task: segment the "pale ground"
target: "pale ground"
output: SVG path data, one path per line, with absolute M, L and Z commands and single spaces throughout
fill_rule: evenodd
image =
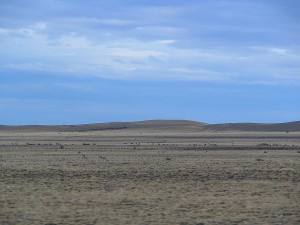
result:
M 165 133 L 157 134 L 138 132 L 127 133 L 123 131 L 107 131 L 101 132 L 49 133 L 10 133 L 0 132 L 0 225 L 26 224 L 30 225 L 79 224 L 136 224 L 183 225 L 220 224 L 300 224 L 300 133 L 233 133 L 179 134 Z

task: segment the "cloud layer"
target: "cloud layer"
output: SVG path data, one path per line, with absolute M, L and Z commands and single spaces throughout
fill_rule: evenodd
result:
M 300 49 L 299 45 L 300 31 L 297 19 L 289 14 L 289 9 L 281 7 L 280 2 L 269 3 L 260 1 L 255 1 L 239 3 L 235 1 L 184 1 L 165 1 L 158 3 L 151 1 L 118 1 L 62 1 L 56 0 L 36 1 L 32 0 L 24 2 L 3 0 L 0 4 L 0 57 L 1 61 L 0 70 L 5 71 L 20 71 L 49 72 L 71 76 L 94 76 L 107 79 L 172 80 L 196 80 L 232 82 L 275 83 L 285 82 L 290 83 L 300 82 Z

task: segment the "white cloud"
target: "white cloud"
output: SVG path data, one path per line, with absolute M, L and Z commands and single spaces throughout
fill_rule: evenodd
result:
M 278 48 L 272 47 L 274 48 L 270 48 L 269 50 L 272 54 L 273 53 L 280 55 L 286 55 L 289 51 L 286 49 L 282 48 Z
M 35 24 L 31 27 L 34 29 L 39 30 L 45 30 L 47 27 L 47 23 L 43 22 L 39 22 Z
M 114 18 L 104 18 L 100 19 L 95 17 L 75 17 L 77 18 L 72 17 L 70 18 L 65 18 L 62 20 L 66 23 L 72 23 L 82 25 L 96 25 L 115 26 L 123 26 L 134 25 L 138 24 L 138 21 L 122 19 Z
M 134 28 L 134 31 L 140 34 L 145 35 L 162 37 L 166 37 L 170 38 L 175 37 L 185 32 L 184 28 L 179 27 L 175 26 L 139 26 Z
M 0 35 L 5 35 L 9 34 L 9 30 L 4 28 L 0 28 Z
M 300 54 L 295 50 L 285 47 L 267 46 L 245 47 L 233 50 L 229 47 L 208 47 L 188 48 L 180 46 L 180 41 L 173 39 L 140 40 L 132 38 L 124 38 L 116 36 L 110 40 L 92 37 L 83 34 L 67 33 L 57 37 L 49 37 L 47 33 L 48 23 L 44 22 L 39 22 L 26 27 L 12 29 L 0 28 L 1 68 L 31 71 L 48 71 L 71 75 L 88 75 L 99 76 L 110 79 L 131 79 L 136 78 L 145 79 L 220 80 L 252 80 L 264 82 L 273 81 L 299 81 Z
M 259 52 L 261 54 L 267 54 L 276 56 L 281 55 L 291 55 L 292 51 L 291 49 L 286 48 L 282 47 L 270 46 L 252 46 L 250 49 L 253 51 Z
M 172 44 L 176 42 L 176 40 L 156 40 L 156 43 L 161 44 L 167 44 L 165 45 L 169 44 Z
M 18 63 L 20 64 L 13 63 L 2 66 L 5 68 L 17 70 L 35 71 L 44 71 L 49 70 L 49 67 L 46 67 L 48 66 L 39 62 L 35 62 L 37 63 Z
M 162 52 L 158 51 L 144 50 L 134 50 L 126 48 L 111 48 L 110 51 L 112 51 L 108 54 L 111 56 L 115 56 L 123 58 L 128 58 L 143 59 L 147 58 L 151 56 L 158 57 L 163 57 L 167 55 Z

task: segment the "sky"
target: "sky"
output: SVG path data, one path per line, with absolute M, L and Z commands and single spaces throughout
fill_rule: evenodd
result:
M 257 122 L 274 123 L 300 120 L 300 16 L 298 11 L 300 4 L 298 0 L 161 0 L 84 0 L 0 0 L 0 124 L 7 125 L 48 124 L 76 124 L 118 121 L 135 121 L 157 119 L 182 119 L 213 123 L 242 122 Z

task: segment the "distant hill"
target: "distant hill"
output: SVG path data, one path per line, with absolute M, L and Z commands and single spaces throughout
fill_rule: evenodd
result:
M 267 132 L 293 132 L 300 131 L 300 121 L 294 121 L 296 122 L 278 123 L 269 124 L 261 123 L 235 123 L 215 124 L 206 125 L 205 130 L 222 131 L 246 131 Z
M 193 121 L 183 120 L 146 120 L 148 121 L 130 122 L 122 122 L 100 123 L 91 124 L 71 125 L 49 126 L 37 125 L 15 126 L 8 126 L 0 125 L 0 131 L 32 132 L 45 132 L 49 131 L 56 132 L 74 132 L 97 131 L 120 130 L 135 130 L 153 132 L 195 132 L 212 131 L 219 132 L 234 131 L 269 132 L 295 132 L 300 131 L 300 121 L 291 122 L 283 123 L 274 123 L 270 124 L 260 123 L 234 123 L 214 124 L 210 124 Z

